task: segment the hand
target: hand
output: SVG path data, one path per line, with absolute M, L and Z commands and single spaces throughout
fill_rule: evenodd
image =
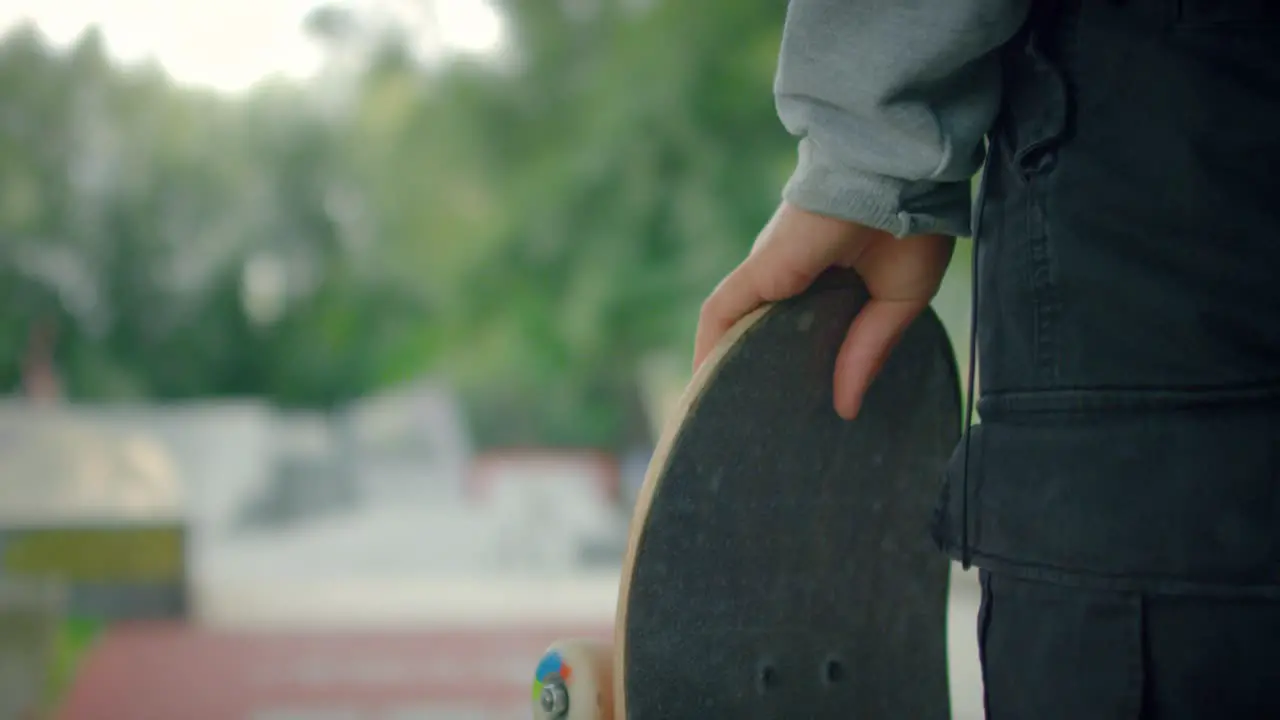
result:
M 835 409 L 845 419 L 855 418 L 866 391 L 906 329 L 928 305 L 938 289 L 954 249 L 954 237 L 927 234 L 898 238 L 888 233 L 851 222 L 817 214 L 783 203 L 757 238 L 749 256 L 722 281 L 702 306 L 696 337 L 694 368 L 700 366 L 723 336 L 738 321 L 763 304 L 788 298 L 803 292 L 824 271 L 834 266 L 855 269 L 866 285 L 871 298 L 853 322 L 838 355 L 834 377 Z

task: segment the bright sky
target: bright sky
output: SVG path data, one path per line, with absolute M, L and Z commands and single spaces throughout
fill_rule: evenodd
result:
M 23 20 L 33 20 L 49 39 L 60 45 L 74 41 L 89 25 L 100 25 L 111 53 L 126 63 L 155 57 L 178 81 L 232 91 L 241 89 L 269 75 L 282 74 L 297 78 L 307 78 L 320 67 L 320 50 L 303 34 L 302 20 L 320 0 L 1 0 L 0 5 L 0 34 Z M 438 38 L 429 38 L 456 52 L 494 52 L 503 41 L 502 21 L 486 0 L 359 0 L 355 6 L 375 5 L 400 16 L 409 10 L 408 24 L 412 27 L 434 14 L 434 22 Z

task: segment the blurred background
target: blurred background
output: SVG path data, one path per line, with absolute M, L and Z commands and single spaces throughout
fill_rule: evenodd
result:
M 526 718 L 534 660 L 557 635 L 609 634 L 630 505 L 671 404 L 686 382 L 698 307 L 717 281 L 745 255 L 793 166 L 795 147 L 775 117 L 771 85 L 785 7 L 775 0 L 349 0 L 225 0 L 200 4 L 157 0 L 4 0 L 0 15 L 0 719 L 249 720 Z M 936 306 L 966 357 L 969 244 L 963 241 Z M 980 698 L 969 646 L 976 600 L 957 583 L 958 705 L 977 716 Z

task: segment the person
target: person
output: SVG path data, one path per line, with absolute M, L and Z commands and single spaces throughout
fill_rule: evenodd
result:
M 700 364 L 730 326 L 760 304 L 793 296 L 831 265 L 856 269 L 871 297 L 850 328 L 834 369 L 834 408 L 848 419 L 903 331 L 931 303 L 959 237 L 974 237 L 974 336 L 979 362 L 980 421 L 967 430 L 946 471 L 934 536 L 950 557 L 977 566 L 982 589 L 978 634 L 986 711 L 989 718 L 1280 718 L 1280 255 L 1280 49 L 1280 2 L 1261 0 L 791 0 L 774 85 L 779 118 L 798 139 L 798 161 L 778 207 L 749 254 L 707 297 L 699 317 L 694 362 Z M 971 179 L 981 174 L 977 198 L 971 203 Z

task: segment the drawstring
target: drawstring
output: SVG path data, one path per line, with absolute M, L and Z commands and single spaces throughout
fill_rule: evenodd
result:
M 979 314 L 979 246 L 981 234 L 981 223 L 993 153 L 991 141 L 988 137 L 986 157 L 980 174 L 976 201 L 973 208 L 971 266 L 971 295 L 967 381 L 963 438 L 964 442 L 963 463 L 961 483 L 961 563 L 964 570 L 970 569 L 972 557 L 969 539 L 969 483 L 971 452 L 972 421 L 974 414 L 976 378 L 977 334 Z
M 964 426 L 964 466 L 962 471 L 961 494 L 961 556 L 962 568 L 967 571 L 971 565 L 971 553 L 969 543 L 969 474 L 971 451 L 970 441 L 974 408 L 974 398 L 979 290 L 978 275 L 978 245 L 979 239 L 978 224 L 975 220 L 971 265 L 971 302 L 967 380 Z M 985 171 L 981 184 L 985 184 Z M 979 197 L 983 194 L 980 188 Z

